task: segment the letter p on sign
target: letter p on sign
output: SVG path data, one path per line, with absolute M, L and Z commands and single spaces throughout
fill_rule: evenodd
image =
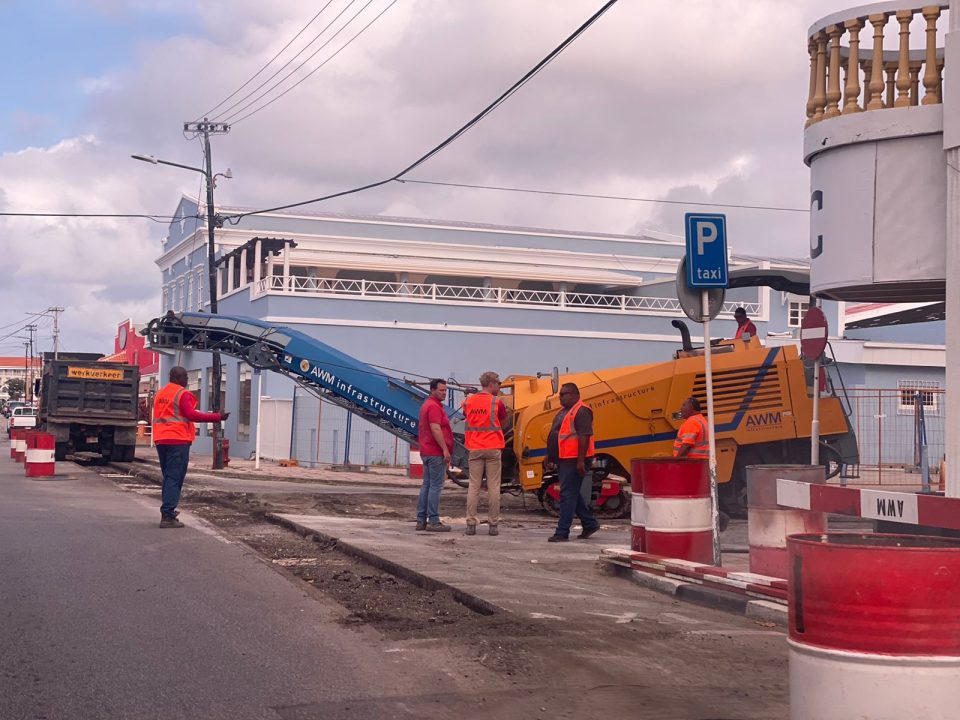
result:
M 717 238 L 717 231 L 716 227 L 712 222 L 702 221 L 695 221 L 697 244 L 697 254 L 702 256 L 705 252 L 705 248 L 706 244 L 714 242 Z

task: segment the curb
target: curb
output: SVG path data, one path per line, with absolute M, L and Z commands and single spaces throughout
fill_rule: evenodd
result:
M 305 526 L 273 513 L 266 513 L 265 518 L 269 521 L 292 530 L 306 537 L 310 536 L 334 544 L 337 549 L 370 565 L 407 581 L 425 590 L 449 592 L 455 600 L 473 611 L 483 615 L 491 615 L 509 611 L 479 597 L 454 586 L 394 562 L 344 541 L 337 537 Z

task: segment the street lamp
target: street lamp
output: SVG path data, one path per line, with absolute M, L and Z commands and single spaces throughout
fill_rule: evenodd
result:
M 208 277 L 210 312 L 215 315 L 218 311 L 217 294 L 217 273 L 215 263 L 215 227 L 222 227 L 222 218 L 215 214 L 213 193 L 215 178 L 211 166 L 211 154 L 208 135 L 204 134 L 206 165 L 205 169 L 159 159 L 152 156 L 135 154 L 130 156 L 134 159 L 154 164 L 161 164 L 198 172 L 204 176 L 206 184 L 208 242 Z M 211 412 L 220 412 L 221 385 L 222 379 L 222 366 L 219 352 L 214 350 L 212 361 L 212 383 Z M 212 435 L 213 451 L 213 469 L 220 469 L 224 468 L 223 459 L 222 433 L 218 423 L 214 423 Z M 225 176 L 230 177 L 229 171 Z

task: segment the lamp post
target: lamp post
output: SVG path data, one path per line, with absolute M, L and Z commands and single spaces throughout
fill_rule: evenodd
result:
M 205 177 L 206 187 L 208 242 L 208 277 L 210 314 L 218 313 L 217 293 L 217 272 L 215 262 L 215 227 L 222 227 L 222 219 L 215 214 L 213 193 L 215 176 L 212 171 L 209 138 L 205 133 L 205 146 L 206 168 L 199 168 L 159 159 L 151 156 L 139 155 L 130 155 L 134 159 L 155 164 L 168 165 L 200 173 Z M 212 412 L 221 412 L 221 391 L 222 365 L 219 351 L 213 351 L 212 356 L 212 374 L 210 408 Z M 223 461 L 222 430 L 219 423 L 214 423 L 212 427 L 213 461 L 213 469 L 220 469 L 224 467 Z

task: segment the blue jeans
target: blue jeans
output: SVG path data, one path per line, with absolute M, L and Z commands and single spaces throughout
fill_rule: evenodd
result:
M 179 502 L 182 488 L 188 465 L 190 449 L 190 444 L 157 444 L 156 448 L 162 473 L 162 496 L 161 515 L 174 518 L 174 512 Z
M 442 456 L 422 456 L 424 473 L 423 480 L 418 499 L 417 522 L 439 523 L 439 501 L 444 479 L 446 462 Z
M 582 488 L 585 477 L 579 474 L 576 460 L 560 460 L 557 464 L 557 468 L 560 486 L 560 496 L 559 519 L 555 535 L 568 538 L 574 515 L 579 518 L 584 530 L 597 528 L 600 524 L 593 515 L 583 497 Z M 589 458 L 587 464 L 589 466 Z

